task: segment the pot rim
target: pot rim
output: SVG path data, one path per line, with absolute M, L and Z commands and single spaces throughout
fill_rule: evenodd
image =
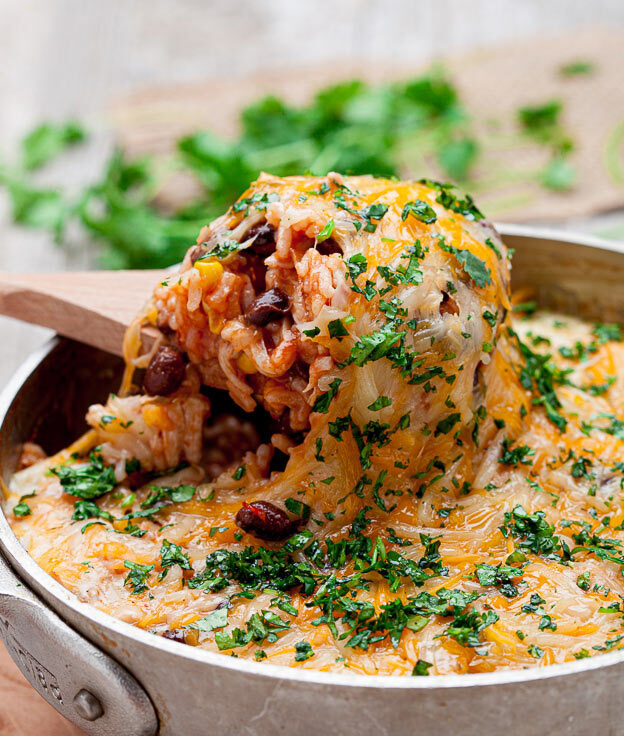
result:
M 518 670 L 503 670 L 487 673 L 438 675 L 431 677 L 396 677 L 384 675 L 364 675 L 349 673 L 326 672 L 251 661 L 176 643 L 120 620 L 79 599 L 40 567 L 21 544 L 8 523 L 4 511 L 0 508 L 0 547 L 19 576 L 32 586 L 45 590 L 52 600 L 70 609 L 92 626 L 140 643 L 152 649 L 175 656 L 181 660 L 191 660 L 226 669 L 276 680 L 292 680 L 310 685 L 392 689 L 445 690 L 458 688 L 513 684 L 581 674 L 593 670 L 614 666 L 624 661 L 624 649 L 579 660 Z M 561 244 L 574 244 L 624 254 L 624 242 L 615 242 L 559 230 L 520 225 L 501 224 L 496 226 L 502 236 L 515 236 L 555 241 Z M 0 394 L 0 425 L 4 422 L 6 415 L 14 400 L 28 378 L 51 352 L 67 338 L 57 337 L 52 338 L 36 350 L 20 365 Z M 35 589 L 34 594 L 54 611 L 56 607 Z

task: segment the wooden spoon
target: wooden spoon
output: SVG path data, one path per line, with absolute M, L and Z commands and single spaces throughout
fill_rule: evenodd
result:
M 34 324 L 50 328 L 63 335 L 121 356 L 124 331 L 151 295 L 155 286 L 166 276 L 166 272 L 158 270 L 128 270 L 124 271 L 108 271 L 16 274 L 0 272 L 0 314 Z M 149 340 L 151 330 L 146 327 L 144 336 Z

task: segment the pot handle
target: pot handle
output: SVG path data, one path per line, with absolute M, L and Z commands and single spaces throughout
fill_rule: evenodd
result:
M 12 658 L 23 674 L 37 692 L 61 714 L 88 734 L 96 736 L 152 736 L 158 732 L 158 722 L 155 710 L 146 692 L 131 674 L 111 658 L 66 624 L 25 586 L 18 579 L 0 553 L 0 635 Z

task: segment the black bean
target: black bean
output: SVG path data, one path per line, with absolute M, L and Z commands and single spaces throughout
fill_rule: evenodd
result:
M 255 236 L 255 239 L 252 248 L 256 253 L 266 255 L 272 253 L 275 249 L 275 228 L 265 222 L 254 226 L 245 234 L 245 239 L 249 239 Z
M 292 534 L 296 528 L 297 522 L 291 521 L 286 512 L 267 501 L 257 501 L 250 504 L 244 503 L 242 508 L 236 513 L 235 522 L 239 528 L 261 539 L 274 541 L 284 539 Z
M 153 473 L 145 471 L 134 471 L 126 477 L 125 481 L 129 486 L 132 490 L 136 490 L 149 482 L 153 477 Z
M 162 634 L 163 638 L 164 638 L 181 643 L 186 643 L 186 633 L 184 629 L 171 629 L 166 631 Z
M 281 290 L 277 288 L 272 288 L 259 295 L 252 303 L 249 308 L 245 313 L 245 317 L 250 324 L 261 327 L 266 325 L 281 318 L 290 311 L 290 305 L 288 296 Z
M 169 395 L 178 389 L 183 380 L 185 371 L 185 364 L 182 354 L 175 347 L 161 346 L 151 359 L 146 371 L 143 383 L 144 390 L 151 395 Z
M 322 255 L 341 254 L 342 250 L 340 246 L 331 238 L 328 239 L 316 245 L 317 251 Z

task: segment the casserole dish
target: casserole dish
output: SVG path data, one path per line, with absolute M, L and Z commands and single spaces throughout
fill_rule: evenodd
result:
M 0 516 L 0 544 L 3 557 L 0 573 L 0 634 L 22 672 L 46 700 L 89 734 L 199 734 L 213 728 L 240 734 L 272 734 L 296 728 L 306 735 L 328 730 L 347 736 L 365 733 L 409 734 L 417 729 L 438 734 L 534 733 L 581 734 L 601 727 L 605 733 L 616 733 L 617 708 L 624 691 L 624 656 L 620 651 L 561 665 L 487 674 L 405 678 L 329 674 L 256 664 L 186 647 L 130 626 L 82 603 L 36 565 L 16 539 L 4 516 Z M 122 362 L 104 353 L 63 339 L 47 344 L 24 363 L 0 397 L 0 464 L 5 483 L 14 471 L 22 442 L 33 439 L 49 453 L 62 448 L 83 429 L 83 417 L 88 404 L 100 400 L 119 383 Z M 509 247 L 514 248 L 513 287 L 533 286 L 542 306 L 600 321 L 620 321 L 624 310 L 624 251 L 621 246 L 529 228 L 510 226 L 499 228 Z M 77 379 L 67 386 L 63 380 L 70 367 Z

